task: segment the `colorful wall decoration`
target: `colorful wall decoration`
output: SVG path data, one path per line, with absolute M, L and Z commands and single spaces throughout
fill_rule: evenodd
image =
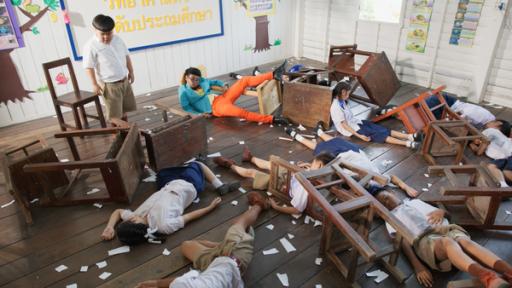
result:
M 176 0 L 96 0 L 82 1 L 60 0 L 61 8 L 65 13 L 64 17 L 75 60 L 81 60 L 83 46 L 92 36 L 91 24 L 92 20 L 97 14 L 101 13 L 111 16 L 115 22 L 115 33 L 123 38 L 130 51 L 134 51 L 151 48 L 224 35 L 224 30 L 222 16 L 222 0 L 213 1 L 209 0 L 180 1 Z
M 10 0 L 4 1 L 5 0 L 0 0 L 0 50 L 10 49 L 24 47 L 23 37 L 22 36 L 14 9 L 11 4 Z
M 410 22 L 408 31 L 407 35 L 406 50 L 420 53 L 424 53 L 426 45 L 428 38 L 428 34 L 431 18 L 434 0 L 414 0 L 413 5 L 413 9 L 410 18 Z
M 457 11 L 455 18 L 449 43 L 452 45 L 457 45 L 459 46 L 472 47 L 475 36 L 483 5 L 484 0 L 459 0 Z

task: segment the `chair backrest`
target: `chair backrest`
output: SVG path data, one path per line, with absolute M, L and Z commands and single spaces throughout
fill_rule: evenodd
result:
M 76 95 L 79 95 L 79 88 L 74 71 L 70 58 L 66 57 L 55 61 L 47 62 L 42 64 L 45 76 L 50 93 L 53 100 L 57 100 L 58 95 L 56 93 L 55 86 L 54 86 L 50 71 L 51 70 L 58 67 L 67 66 L 69 72 L 69 76 L 71 80 L 74 91 Z

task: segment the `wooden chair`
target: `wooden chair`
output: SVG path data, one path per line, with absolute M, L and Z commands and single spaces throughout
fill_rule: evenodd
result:
M 464 151 L 470 142 L 479 139 L 482 143 L 487 141 L 486 137 L 466 120 L 455 120 L 451 121 L 443 120 L 434 120 L 429 124 L 422 148 L 422 154 L 427 162 L 431 165 L 436 165 L 436 157 L 450 157 L 454 156 L 453 164 L 468 163 L 467 159 L 464 155 Z
M 48 87 L 51 95 L 61 130 L 65 131 L 68 129 L 79 130 L 89 128 L 88 118 L 99 120 L 101 127 L 106 128 L 106 123 L 99 99 L 99 96 L 87 91 L 80 90 L 77 81 L 71 61 L 69 57 L 45 63 L 43 63 L 43 68 Z M 73 87 L 73 91 L 58 96 L 49 70 L 66 65 L 69 72 L 69 76 Z M 75 126 L 65 123 L 65 121 L 61 110 L 61 106 L 67 107 L 71 109 L 75 122 Z M 94 103 L 98 115 L 91 115 L 86 113 L 85 106 L 90 103 Z
M 27 224 L 32 224 L 33 220 L 30 205 L 32 201 L 37 199 L 44 194 L 42 180 L 41 178 L 34 174 L 25 173 L 23 169 L 24 166 L 31 163 L 46 163 L 59 161 L 53 149 L 47 146 L 46 141 L 42 138 L 5 152 L 2 155 L 2 164 L 6 181 L 6 186 L 9 192 L 13 197 L 18 205 L 24 217 Z M 63 171 L 56 171 L 47 174 L 46 179 L 49 183 L 45 186 L 52 189 L 70 184 L 66 175 Z
M 358 286 L 355 279 L 357 268 L 360 264 L 359 258 L 363 258 L 364 262 L 373 262 L 378 261 L 400 282 L 405 281 L 405 276 L 396 266 L 401 246 L 401 241 L 405 240 L 409 243 L 413 243 L 415 237 L 404 225 L 381 204 L 362 187 L 379 175 L 368 172 L 357 181 L 343 169 L 349 167 L 344 164 L 354 165 L 344 162 L 341 158 L 332 163 L 321 169 L 317 170 L 300 172 L 296 174 L 296 178 L 304 187 L 308 193 L 308 201 L 313 201 L 320 206 L 324 215 L 323 222 L 323 231 L 320 246 L 320 253 L 326 255 L 335 265 L 347 281 L 354 286 Z M 398 231 L 397 236 L 390 247 L 381 249 L 369 240 L 369 232 L 375 215 L 379 216 Z M 345 191 L 346 199 L 340 203 L 332 205 L 321 194 L 319 190 L 333 188 L 340 191 Z M 340 235 L 342 240 L 334 243 L 336 230 Z M 344 256 L 345 263 L 338 256 L 340 252 L 348 253 L 348 256 Z M 317 180 L 326 177 L 328 182 L 318 183 Z M 348 190 L 344 188 L 341 184 L 348 186 Z M 359 167 L 360 172 L 365 170 Z
M 486 164 L 482 163 L 479 165 L 471 165 L 433 166 L 429 167 L 429 173 L 435 173 L 446 177 L 452 186 L 441 188 L 439 195 L 433 195 L 431 194 L 421 197 L 426 201 L 438 204 L 450 214 L 451 218 L 451 222 L 461 225 L 485 229 L 512 230 L 512 224 L 503 220 L 506 216 L 505 211 L 500 210 L 500 204 L 503 199 L 508 197 L 512 197 L 512 187 L 503 188 L 499 187 L 499 183 L 488 170 Z
M 384 52 L 378 53 L 357 50 L 357 44 L 352 45 L 338 46 L 331 46 L 329 52 L 328 68 L 330 72 L 329 79 L 339 81 L 346 76 L 350 76 L 356 78 L 366 93 L 368 97 L 353 95 L 351 97 L 380 106 L 384 106 L 389 102 L 400 87 L 400 83 L 385 53 Z M 363 64 L 357 70 L 355 66 L 355 56 L 362 56 L 367 58 Z
M 123 127 L 92 129 L 77 131 L 69 131 L 55 134 L 55 138 L 66 138 L 75 161 L 63 162 L 56 161 L 46 162 L 33 162 L 24 166 L 25 175 L 33 174 L 40 178 L 41 187 L 45 193 L 46 198 L 41 200 L 41 204 L 56 205 L 69 205 L 91 203 L 102 201 L 130 202 L 142 175 L 145 162 L 137 126 L 134 124 L 127 128 Z M 114 133 L 115 139 L 103 160 L 89 160 L 81 159 L 73 137 L 101 135 L 108 135 Z M 108 192 L 108 196 L 91 196 L 86 193 L 78 195 L 72 191 L 79 178 L 82 170 L 95 169 L 99 170 Z M 48 176 L 52 173 L 63 173 L 72 170 L 79 170 L 64 188 L 59 191 L 54 190 L 56 186 Z

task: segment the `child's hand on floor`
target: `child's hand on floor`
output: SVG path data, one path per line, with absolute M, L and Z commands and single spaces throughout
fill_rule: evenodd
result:
M 114 238 L 115 234 L 115 233 L 114 229 L 110 227 L 106 227 L 101 235 L 101 238 L 104 240 L 112 240 Z
M 211 208 L 215 208 L 216 207 L 221 203 L 222 199 L 220 197 L 216 197 L 209 205 Z
M 362 140 L 366 142 L 370 142 L 371 138 L 367 136 L 359 134 L 356 136 Z

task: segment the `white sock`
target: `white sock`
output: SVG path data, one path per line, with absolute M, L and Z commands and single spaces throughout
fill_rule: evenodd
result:
M 257 70 L 257 72 L 256 70 L 254 74 L 257 75 L 263 74 Z
M 297 133 L 294 137 L 296 140 L 300 142 L 300 141 L 304 140 L 304 137 L 301 135 L 300 135 Z
M 317 131 L 317 135 L 320 136 L 324 134 L 324 131 L 322 129 L 318 129 Z
M 212 185 L 216 188 L 217 188 L 223 185 L 223 183 L 219 178 L 215 177 L 212 181 Z
M 509 185 L 505 182 L 507 181 L 500 181 L 500 187 L 509 187 Z
M 414 141 L 414 134 L 408 134 L 408 140 L 413 141 Z
M 406 147 L 411 148 L 412 144 L 412 141 L 406 141 Z
M 236 79 L 240 80 L 240 78 L 241 80 L 243 76 L 241 75 L 236 75 Z

